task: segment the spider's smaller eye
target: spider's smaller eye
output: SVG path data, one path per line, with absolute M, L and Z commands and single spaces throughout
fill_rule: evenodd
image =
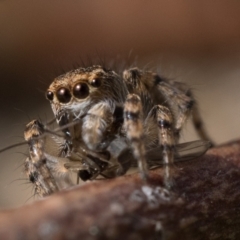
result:
M 70 91 L 66 88 L 62 87 L 64 88 L 60 88 L 57 92 L 56 94 L 57 98 L 58 99 L 60 103 L 68 103 L 71 99 L 71 95 Z
M 81 99 L 82 99 L 86 98 L 89 94 L 89 88 L 87 84 L 85 83 L 77 83 L 73 88 L 73 94 L 76 98 Z
M 54 93 L 50 91 L 47 91 L 46 96 L 46 98 L 50 101 L 52 101 L 54 97 Z
M 96 78 L 92 80 L 90 84 L 92 85 L 90 86 L 96 87 L 100 87 L 101 83 L 101 79 L 100 78 Z

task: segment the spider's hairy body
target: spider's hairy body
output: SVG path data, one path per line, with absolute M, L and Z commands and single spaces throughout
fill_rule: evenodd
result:
M 40 150 L 45 158 L 46 168 L 57 182 L 56 176 L 67 170 L 78 172 L 79 177 L 84 180 L 95 179 L 99 174 L 105 177 L 113 177 L 123 174 L 133 165 L 137 162 L 142 178 L 147 181 L 148 177 L 148 168 L 152 166 L 148 157 L 152 149 L 159 149 L 159 161 L 163 160 L 166 165 L 165 172 L 165 181 L 167 186 L 170 178 L 168 165 L 173 163 L 180 132 L 187 118 L 192 111 L 194 115 L 194 124 L 199 127 L 197 131 L 203 140 L 208 140 L 207 135 L 202 125 L 195 102 L 190 91 L 184 84 L 164 79 L 152 71 L 142 71 L 137 68 L 133 68 L 124 71 L 122 77 L 115 72 L 99 66 L 94 66 L 86 68 L 80 68 L 69 72 L 56 78 L 48 88 L 46 96 L 50 103 L 57 122 L 62 129 L 63 135 L 58 137 L 46 137 L 38 140 L 45 141 L 45 147 Z M 57 145 L 58 152 L 52 152 L 47 145 L 48 138 L 56 142 L 48 145 Z M 58 167 L 61 162 L 61 168 Z

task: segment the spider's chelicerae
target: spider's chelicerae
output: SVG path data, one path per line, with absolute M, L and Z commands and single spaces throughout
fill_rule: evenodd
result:
M 188 116 L 192 113 L 194 126 L 203 141 L 209 139 L 203 127 L 195 101 L 190 90 L 182 83 L 167 80 L 150 71 L 143 71 L 137 68 L 133 68 L 124 71 L 122 77 L 112 70 L 97 66 L 93 66 L 86 68 L 80 68 L 69 72 L 56 78 L 48 88 L 46 96 L 50 103 L 60 129 L 52 131 L 38 120 L 34 120 L 26 126 L 25 139 L 29 144 L 30 152 L 25 164 L 25 170 L 31 182 L 35 183 L 35 189 L 41 197 L 73 184 L 68 173 L 72 171 L 77 172 L 78 176 L 83 180 L 95 179 L 100 175 L 107 178 L 111 178 L 125 173 L 130 167 L 138 165 L 141 176 L 144 180 L 148 181 L 148 168 L 159 165 L 163 162 L 165 166 L 165 183 L 168 187 L 170 183 L 169 169 L 168 165 L 173 162 L 175 158 L 181 158 L 188 157 L 188 153 L 181 157 L 181 150 L 193 145 L 196 150 L 192 156 L 204 153 L 209 146 L 208 142 L 198 141 L 187 144 L 178 144 L 180 132 Z

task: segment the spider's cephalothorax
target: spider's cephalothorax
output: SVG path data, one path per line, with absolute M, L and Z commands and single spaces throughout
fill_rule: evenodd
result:
M 66 151 L 59 150 L 62 154 L 61 158 L 67 158 L 64 168 L 79 171 L 79 177 L 85 180 L 96 178 L 100 174 L 106 177 L 110 177 L 123 174 L 133 165 L 133 159 L 137 160 L 142 178 L 146 180 L 148 176 L 147 170 L 151 161 L 146 157 L 152 149 L 162 149 L 159 153 L 159 161 L 163 160 L 166 165 L 165 181 L 168 185 L 169 175 L 168 165 L 173 162 L 174 154 L 176 157 L 176 147 L 182 127 L 191 112 L 193 116 L 193 121 L 197 131 L 203 140 L 209 140 L 203 127 L 196 104 L 189 89 L 182 83 L 167 80 L 150 71 L 142 71 L 137 68 L 133 68 L 124 71 L 122 77 L 112 70 L 108 70 L 100 66 L 94 66 L 86 68 L 80 68 L 69 72 L 56 78 L 47 91 L 46 96 L 50 103 L 57 122 L 60 126 L 64 134 L 61 140 Z M 44 151 L 45 155 L 50 156 L 49 151 Z M 54 156 L 56 161 L 61 156 Z
M 107 132 L 111 132 L 116 126 L 116 106 L 123 106 L 128 92 L 127 89 L 122 80 L 114 71 L 106 70 L 99 66 L 94 66 L 87 68 L 81 68 L 70 72 L 55 79 L 49 88 L 46 95 L 51 104 L 53 111 L 58 123 L 62 126 L 74 120 L 82 119 L 82 123 L 75 126 L 70 129 L 66 129 L 65 132 L 69 131 L 73 139 L 83 140 L 84 143 L 87 144 L 87 148 L 94 150 L 103 148 L 104 143 L 103 140 L 108 135 Z

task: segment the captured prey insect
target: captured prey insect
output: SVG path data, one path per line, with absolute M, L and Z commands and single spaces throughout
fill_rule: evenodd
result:
M 59 127 L 58 131 L 51 130 L 36 119 L 27 125 L 25 132 L 25 138 L 30 148 L 30 153 L 25 164 L 26 171 L 30 179 L 35 185 L 36 191 L 42 195 L 47 195 L 65 186 L 73 185 L 69 176 L 70 171 L 77 172 L 79 177 L 83 180 L 95 179 L 100 175 L 106 178 L 110 178 L 125 174 L 127 170 L 133 166 L 138 165 L 141 176 L 146 182 L 148 178 L 148 168 L 164 164 L 165 172 L 164 176 L 166 187 L 170 182 L 169 165 L 175 161 L 193 157 L 203 154 L 209 147 L 208 137 L 202 123 L 198 110 L 197 105 L 189 88 L 182 83 L 168 80 L 163 78 L 151 71 L 143 71 L 137 68 L 133 68 L 124 71 L 122 77 L 113 71 L 100 66 L 93 66 L 85 68 L 78 68 L 56 78 L 48 88 L 46 96 L 50 103 Z M 180 133 L 184 124 L 191 112 L 194 125 L 202 140 L 185 144 L 185 145 L 178 144 Z M 190 149 L 194 149 L 192 153 L 188 153 Z
M 82 180 L 94 179 L 100 176 L 107 178 L 112 178 L 121 175 L 131 168 L 137 167 L 137 160 L 133 155 L 132 149 L 127 144 L 124 138 L 115 138 L 110 144 L 107 149 L 109 158 L 102 158 L 94 152 L 80 148 L 79 151 L 83 157 L 80 162 L 79 159 L 71 160 L 67 157 L 59 157 L 63 154 L 61 152 L 65 143 L 65 138 L 50 132 L 39 120 L 34 120 L 27 124 L 24 134 L 25 138 L 29 146 L 29 156 L 24 163 L 25 171 L 30 180 L 34 185 L 35 193 L 40 196 L 47 196 L 61 189 L 74 185 L 70 176 L 72 172 L 76 172 L 78 177 L 82 177 Z M 210 146 L 208 141 L 199 140 L 197 141 L 189 142 L 175 145 L 174 150 L 174 163 L 193 159 L 198 157 L 205 153 Z M 149 169 L 158 167 L 164 164 L 162 157 L 163 155 L 161 146 L 151 149 L 146 152 L 147 165 Z

